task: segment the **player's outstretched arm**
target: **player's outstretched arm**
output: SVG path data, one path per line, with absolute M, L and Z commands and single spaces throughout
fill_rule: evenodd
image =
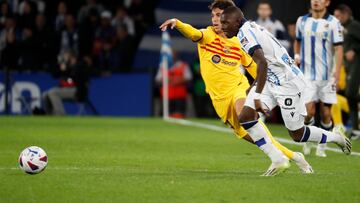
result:
M 161 24 L 159 28 L 163 31 L 163 32 L 167 30 L 169 26 L 172 30 L 176 25 L 176 20 L 178 19 L 172 18 L 174 19 L 169 19 L 165 21 L 162 25 Z
M 199 30 L 195 28 L 188 24 L 184 23 L 177 19 L 175 18 L 174 18 L 166 20 L 159 28 L 163 31 L 165 31 L 169 28 L 173 29 L 174 28 L 175 28 L 186 37 L 190 39 L 195 42 L 198 42 L 203 39 L 204 36 L 202 31 Z

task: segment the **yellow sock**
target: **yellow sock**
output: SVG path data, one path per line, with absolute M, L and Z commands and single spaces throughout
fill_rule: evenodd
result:
M 335 126 L 342 124 L 342 116 L 341 109 L 339 103 L 335 103 L 337 104 L 333 104 L 331 108 L 331 112 L 334 125 Z
M 340 106 L 341 110 L 345 112 L 345 113 L 349 113 L 350 109 L 349 108 L 348 102 L 346 97 L 343 96 L 338 94 L 337 97 L 337 102 Z
M 294 152 L 290 150 L 284 146 L 280 144 L 277 140 L 274 139 L 271 133 L 263 122 L 259 119 L 259 124 L 260 122 L 262 126 L 263 125 L 266 130 L 268 136 L 275 146 L 277 148 L 287 157 L 290 159 L 293 159 L 294 157 Z
M 331 110 L 332 117 L 334 125 L 342 125 L 342 111 L 346 112 L 347 114 L 349 111 L 349 107 L 347 101 L 347 100 L 344 96 L 337 94 L 337 103 L 332 105 Z

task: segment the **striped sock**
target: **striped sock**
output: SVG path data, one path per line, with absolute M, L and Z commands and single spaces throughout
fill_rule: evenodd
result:
M 305 128 L 303 136 L 300 142 L 313 142 L 322 144 L 323 143 L 340 143 L 344 140 L 343 139 L 341 136 L 330 131 L 327 131 L 323 129 L 313 126 L 305 126 Z
M 259 120 L 253 120 L 255 121 L 251 121 L 244 123 L 240 124 L 244 127 L 244 129 L 248 131 L 249 135 L 254 141 L 257 146 L 270 158 L 272 162 L 281 162 L 284 158 L 284 156 L 279 149 L 276 148 L 267 135 L 266 130 L 264 127 L 266 125 L 262 125 L 257 121 Z

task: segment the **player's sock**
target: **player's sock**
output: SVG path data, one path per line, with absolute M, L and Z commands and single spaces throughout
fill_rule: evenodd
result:
M 259 120 L 259 122 L 263 127 L 266 131 L 267 135 L 270 139 L 273 144 L 274 144 L 276 148 L 280 150 L 285 156 L 292 160 L 293 160 L 297 161 L 294 158 L 295 153 L 279 143 L 277 140 L 275 140 L 271 133 L 265 125 L 262 120 Z
M 335 126 L 338 125 L 342 125 L 342 116 L 341 107 L 339 103 L 338 103 L 331 105 L 331 113 L 333 121 Z
M 304 155 L 310 155 L 312 146 L 313 146 L 313 143 L 309 142 L 305 142 L 303 146 L 303 149 Z M 305 126 L 306 125 L 312 126 L 315 125 L 315 121 L 314 117 L 311 117 L 311 119 L 309 121 L 305 122 Z
M 338 143 L 342 143 L 343 141 L 343 140 L 342 136 L 330 131 L 327 131 L 323 129 L 313 126 L 305 126 L 305 128 L 303 136 L 300 142 L 313 142 L 322 144 L 323 143 L 332 143 L 330 142 Z
M 322 157 L 326 157 L 325 149 L 326 149 L 327 144 L 325 143 L 319 143 L 317 147 L 316 154 L 318 156 Z M 320 127 L 325 130 L 327 131 L 331 131 L 332 127 L 333 129 L 333 125 L 332 121 L 329 121 L 331 122 L 326 124 L 321 121 L 320 122 Z
M 333 128 L 333 124 L 331 120 L 330 123 L 326 124 L 321 121 L 320 122 L 320 127 L 323 129 L 327 131 L 329 131 Z
M 299 152 L 298 153 L 294 153 L 293 151 L 293 156 L 292 160 L 295 160 L 293 161 L 298 162 L 302 160 L 303 158 L 303 156 L 302 158 Z
M 265 129 L 263 125 L 260 124 L 258 120 L 253 120 L 255 121 L 250 121 L 245 123 L 241 123 L 241 124 L 244 128 L 244 129 L 248 131 L 249 135 L 253 140 L 258 147 L 270 158 L 273 163 L 278 162 L 282 162 L 284 159 L 284 157 L 280 150 L 277 149 L 268 136 Z
M 315 124 L 315 120 L 313 116 L 308 122 L 305 122 L 305 125 L 308 125 L 313 126 Z

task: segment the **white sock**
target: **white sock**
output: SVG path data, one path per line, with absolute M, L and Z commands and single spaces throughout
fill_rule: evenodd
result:
M 325 143 L 342 143 L 343 139 L 341 136 L 333 132 L 329 131 L 313 126 L 305 126 L 305 129 L 304 134 L 301 140 L 301 142 L 313 142 L 322 144 Z
M 275 147 L 269 138 L 266 131 L 265 126 L 264 126 L 257 120 L 248 122 L 240 124 L 244 127 L 244 129 L 248 131 L 249 135 L 254 141 L 257 146 L 270 158 L 272 162 L 279 162 L 283 160 L 283 156 L 284 156 L 280 150 Z
M 320 124 L 321 128 L 327 131 L 330 131 L 332 129 L 333 125 L 332 121 L 329 122 L 331 123 L 326 124 L 321 121 L 320 120 Z M 317 150 L 320 151 L 324 151 L 327 145 L 326 142 L 324 143 L 319 143 L 317 147 Z
M 330 123 L 326 124 L 321 121 L 320 120 L 320 125 L 322 129 L 329 131 L 332 129 L 332 126 L 333 124 L 331 120 Z
M 315 120 L 313 116 L 308 122 L 305 122 L 305 125 L 308 125 L 313 126 L 315 124 Z
M 292 159 L 292 160 L 296 162 L 298 162 L 302 160 L 302 157 L 296 152 L 295 151 Z

